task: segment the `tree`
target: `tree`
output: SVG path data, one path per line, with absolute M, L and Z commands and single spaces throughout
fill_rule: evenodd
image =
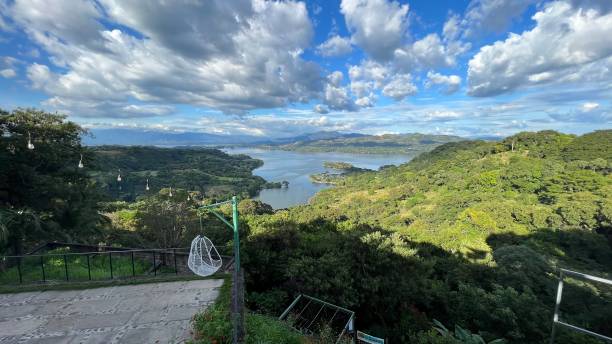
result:
M 0 110 L 0 200 L 0 220 L 5 244 L 0 249 L 7 246 L 15 254 L 23 254 L 24 247 L 50 240 L 76 240 L 84 238 L 92 238 L 90 234 L 95 233 L 102 218 L 97 211 L 97 192 L 94 185 L 88 177 L 84 168 L 79 168 L 80 159 L 87 166 L 90 156 L 87 150 L 81 146 L 81 137 L 86 131 L 63 116 L 32 109 L 17 109 L 10 112 Z
M 173 189 L 170 194 L 170 189 L 162 189 L 159 193 L 151 197 L 146 198 L 137 203 L 136 208 L 135 221 L 143 236 L 153 247 L 160 248 L 171 248 L 181 246 L 189 229 L 197 227 L 197 216 L 195 208 L 195 201 L 191 198 L 188 199 L 188 195 L 187 191 L 180 189 Z

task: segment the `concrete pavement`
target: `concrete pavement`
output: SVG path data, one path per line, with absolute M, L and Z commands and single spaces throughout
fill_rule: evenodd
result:
M 108 287 L 71 291 L 57 291 L 29 292 L 13 294 L 0 294 L 0 344 L 37 343 L 96 343 L 180 343 L 190 338 L 190 321 L 192 316 L 214 302 L 218 294 L 218 289 L 224 280 L 197 280 Z

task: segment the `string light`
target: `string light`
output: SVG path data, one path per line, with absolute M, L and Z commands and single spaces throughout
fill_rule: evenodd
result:
M 31 141 L 31 135 L 29 131 L 28 134 L 28 140 L 27 147 L 29 150 L 33 150 L 35 148 Z
M 78 165 L 78 168 L 81 169 L 84 167 L 82 160 L 83 159 L 83 155 L 81 153 L 80 158 Z
M 149 180 L 147 178 L 146 180 L 146 185 L 145 190 L 148 191 L 150 190 L 149 184 Z
M 117 178 L 117 182 L 121 182 L 122 180 L 120 172 L 120 168 L 119 171 Z
M 173 197 L 172 190 L 171 186 L 169 192 L 169 197 Z

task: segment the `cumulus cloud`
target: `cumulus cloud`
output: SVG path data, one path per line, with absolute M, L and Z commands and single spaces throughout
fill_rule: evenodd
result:
M 342 83 L 343 79 L 343 73 L 339 71 L 335 71 L 330 74 L 329 74 L 327 78 L 329 83 L 333 86 L 335 87 L 339 87 Z
M 357 98 L 355 104 L 361 107 L 371 107 L 375 105 L 376 101 L 375 91 L 381 89 L 387 81 L 391 75 L 391 71 L 388 67 L 374 61 L 367 60 L 358 65 L 349 66 L 349 73 L 351 94 Z
M 396 100 L 402 100 L 408 96 L 416 93 L 418 89 L 412 82 L 412 76 L 409 74 L 395 74 L 391 79 L 384 87 L 382 91 L 383 95 L 390 97 Z
M 15 70 L 8 68 L 6 69 L 4 69 L 0 70 L 0 76 L 4 77 L 5 78 L 12 78 L 16 76 L 16 74 Z
M 390 60 L 393 56 L 393 51 L 401 46 L 408 26 L 408 5 L 402 5 L 398 2 L 394 1 L 380 0 L 342 0 L 341 5 L 341 11 L 344 15 L 347 27 L 352 34 L 352 41 L 359 46 L 369 55 L 377 60 Z
M 345 55 L 351 53 L 352 49 L 350 39 L 336 35 L 334 35 L 326 41 L 317 47 L 316 51 L 320 55 L 326 57 L 335 57 Z
M 317 113 L 321 114 L 325 114 L 329 113 L 329 111 L 327 107 L 325 105 L 321 104 L 317 104 L 316 106 L 315 104 L 314 111 Z
M 533 16 L 536 23 L 534 28 L 519 35 L 511 33 L 506 40 L 482 47 L 478 53 L 468 62 L 468 94 L 475 96 L 492 96 L 512 91 L 520 87 L 562 81 L 573 81 L 597 78 L 602 79 L 609 75 L 612 64 L 612 14 L 601 12 L 595 9 L 574 8 L 567 2 L 554 2 L 547 5 Z
M 93 114 L 103 113 L 102 108 L 110 102 L 122 102 L 125 107 L 134 102 L 178 103 L 214 108 L 230 113 L 243 113 L 253 109 L 280 107 L 295 102 L 306 102 L 323 94 L 325 84 L 319 65 L 302 59 L 301 54 L 310 44 L 313 34 L 313 29 L 304 3 L 292 2 L 239 1 L 235 2 L 218 1 L 169 3 L 165 1 L 143 2 L 132 2 L 105 0 L 98 2 L 53 0 L 40 2 L 37 6 L 32 6 L 30 1 L 18 0 L 10 6 L 9 13 L 34 42 L 50 54 L 52 62 L 61 69 L 33 63 L 28 69 L 28 76 L 33 86 L 52 96 L 47 104 L 89 104 L 75 109 L 57 107 L 65 111 L 86 110 Z M 98 24 L 101 19 L 122 25 L 115 29 L 108 29 Z
M 480 32 L 501 32 L 507 29 L 513 19 L 522 14 L 526 10 L 528 6 L 536 2 L 538 0 L 472 0 L 468 6 L 462 25 L 465 27 L 465 35 L 469 37 L 477 34 Z
M 427 74 L 427 80 L 425 83 L 425 87 L 429 88 L 435 85 L 440 85 L 444 86 L 443 92 L 447 94 L 451 94 L 459 90 L 461 83 L 461 78 L 457 75 L 444 75 L 430 71 Z
M 348 91 L 346 87 L 338 87 L 330 83 L 326 85 L 324 95 L 324 101 L 325 105 L 327 105 L 329 109 L 333 110 L 348 111 L 352 111 L 356 110 L 355 104 L 350 96 Z
M 457 56 L 469 49 L 469 45 L 458 41 L 454 41 L 444 44 L 437 33 L 432 33 L 419 40 L 415 41 L 414 43 L 395 50 L 394 55 L 396 66 L 404 71 L 410 71 L 415 69 L 424 68 L 449 67 L 456 65 Z

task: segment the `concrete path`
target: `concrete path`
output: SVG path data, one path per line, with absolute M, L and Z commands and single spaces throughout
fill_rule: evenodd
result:
M 190 321 L 192 316 L 214 302 L 218 294 L 218 289 L 224 280 L 198 280 L 132 285 L 70 291 L 58 291 L 30 292 L 14 294 L 0 294 L 0 344 L 27 343 L 179 343 L 190 338 Z

